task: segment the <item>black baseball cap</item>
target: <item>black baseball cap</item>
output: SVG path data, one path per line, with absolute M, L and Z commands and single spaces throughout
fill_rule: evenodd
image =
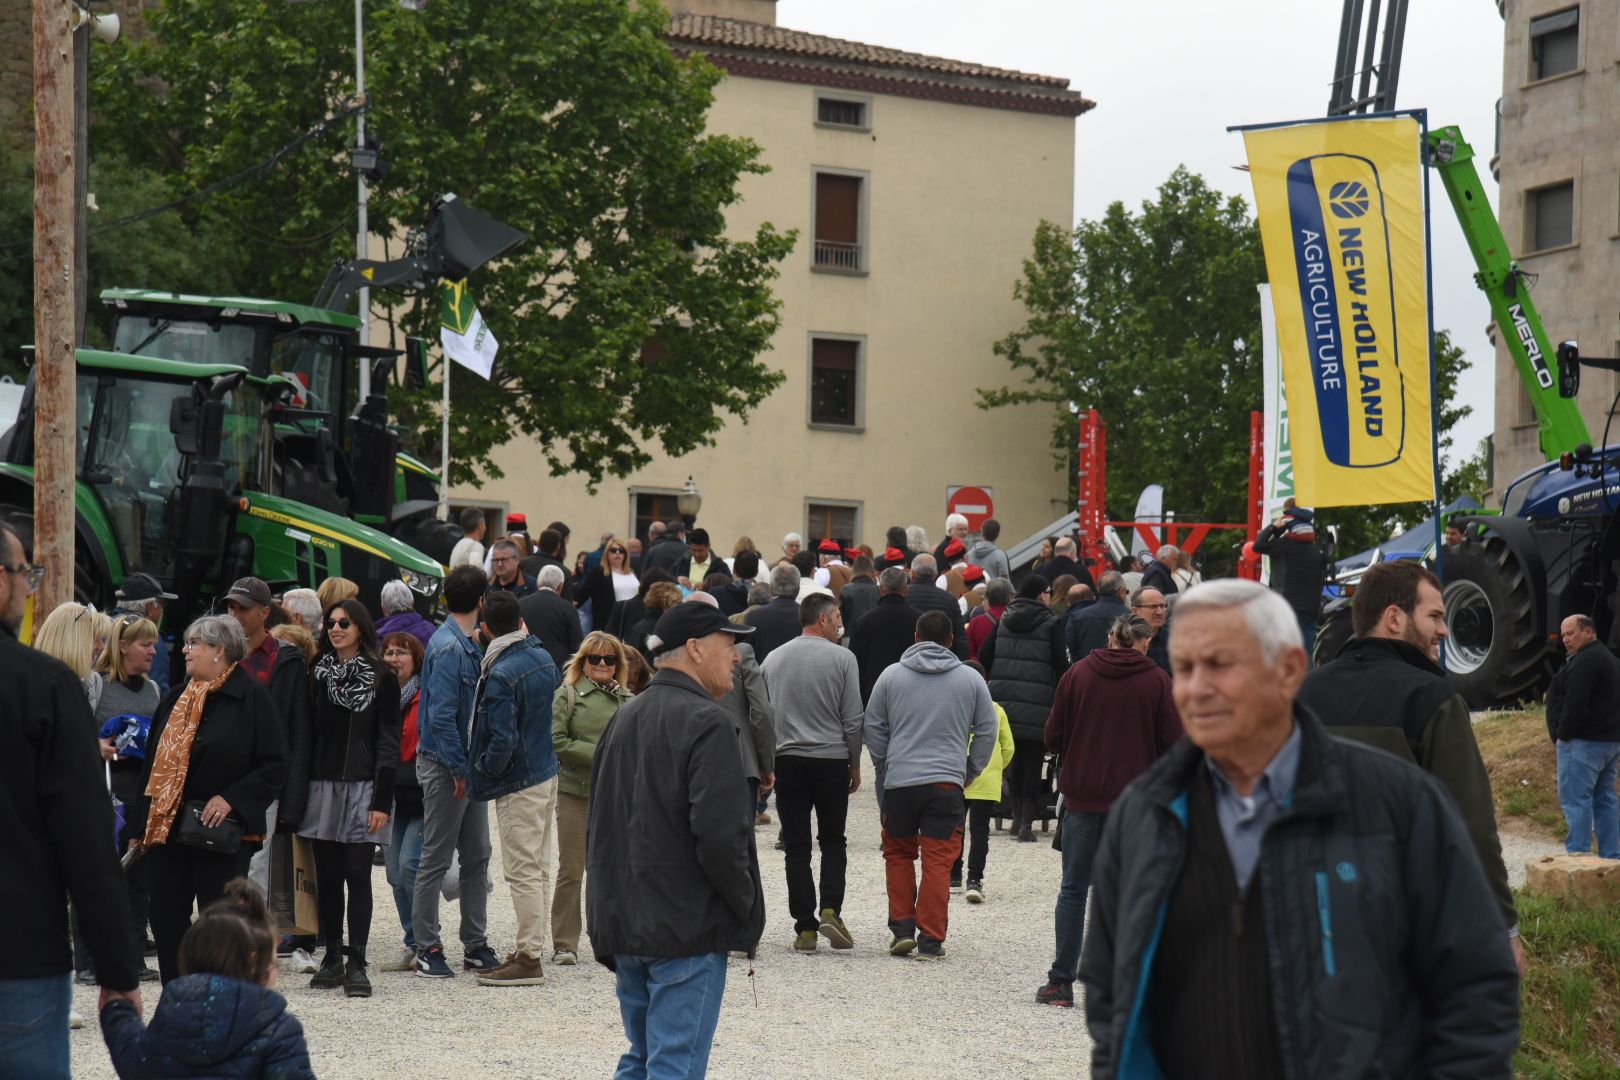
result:
M 741 638 L 754 634 L 755 627 L 730 622 L 719 610 L 706 604 L 682 602 L 674 605 L 659 618 L 649 639 L 652 656 L 657 656 L 683 646 L 690 640 L 705 637 L 718 632 L 725 632 Z M 653 644 L 652 638 L 657 638 L 657 644 Z
M 115 594 L 118 600 L 134 602 L 171 601 L 178 599 L 177 595 L 165 591 L 158 580 L 151 574 L 140 572 L 129 576 Z
M 250 576 L 238 579 L 231 587 L 224 598 L 227 602 L 234 601 L 245 606 L 270 606 L 273 602 L 272 594 L 267 584 L 259 578 Z

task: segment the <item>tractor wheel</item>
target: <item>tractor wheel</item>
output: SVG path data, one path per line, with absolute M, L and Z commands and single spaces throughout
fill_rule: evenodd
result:
M 1445 647 L 1445 664 L 1449 677 L 1472 708 L 1514 704 L 1540 696 L 1550 675 L 1551 657 L 1540 628 L 1534 624 L 1532 586 L 1518 557 L 1502 537 L 1488 533 L 1483 540 L 1461 545 L 1445 557 L 1444 599 L 1450 636 Z
M 75 552 L 74 601 L 82 604 L 93 604 L 103 610 L 111 606 L 115 584 L 102 581 L 94 563 L 85 549 L 83 534 L 76 537 Z M 13 509 L 8 511 L 12 524 L 19 533 L 30 560 L 33 556 L 34 519 L 31 512 Z
M 1312 660 L 1314 666 L 1321 666 L 1334 660 L 1343 646 L 1353 636 L 1352 609 L 1349 601 L 1339 600 L 1334 603 L 1342 606 L 1329 606 L 1323 611 L 1313 647 Z

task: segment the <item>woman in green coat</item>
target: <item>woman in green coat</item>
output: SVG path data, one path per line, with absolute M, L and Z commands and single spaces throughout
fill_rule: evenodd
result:
M 553 964 L 575 965 L 582 926 L 581 897 L 586 860 L 587 814 L 592 760 L 598 740 L 620 706 L 634 695 L 625 687 L 629 677 L 625 646 L 615 637 L 599 630 L 588 635 L 568 664 L 552 705 L 553 745 L 560 763 L 557 809 L 558 877 L 552 907 Z

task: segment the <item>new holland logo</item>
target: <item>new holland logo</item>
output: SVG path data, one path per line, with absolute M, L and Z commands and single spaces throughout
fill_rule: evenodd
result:
M 1397 344 L 1395 307 L 1388 236 L 1377 170 L 1366 158 L 1330 153 L 1296 161 L 1288 171 L 1288 201 L 1305 339 L 1310 358 L 1321 437 L 1327 459 L 1339 466 L 1365 468 L 1387 465 L 1402 457 L 1405 430 L 1404 399 Z

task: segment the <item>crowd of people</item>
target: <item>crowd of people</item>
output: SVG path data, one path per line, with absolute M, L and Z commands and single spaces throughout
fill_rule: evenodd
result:
M 794 952 L 856 947 L 845 917 L 848 812 L 868 759 L 881 822 L 890 955 L 928 961 L 946 957 L 951 897 L 993 903 L 991 821 L 1007 818 L 1016 843 L 1055 825 L 1053 959 L 1034 1001 L 1069 1007 L 1081 981 L 1096 1075 L 1509 1075 L 1524 958 L 1483 766 L 1464 704 L 1435 663 L 1446 630 L 1438 580 L 1415 561 L 1373 566 L 1354 595 L 1355 636 L 1339 658 L 1312 671 L 1302 580 L 1321 573 L 1310 513 L 1290 506 L 1261 538 L 1282 566 L 1275 589 L 1235 580 L 1204 582 L 1185 552 L 1162 546 L 1145 564 L 1087 565 L 1073 537 L 1053 537 L 1032 570 L 1015 577 L 992 520 L 977 533 L 953 514 L 936 546 L 919 526 L 889 528 L 882 551 L 789 533 L 768 556 L 743 536 L 725 558 L 704 529 L 656 522 L 644 540 L 607 533 L 569 563 L 567 526 L 553 522 L 531 542 L 518 515 L 487 546 L 484 514 L 465 510 L 434 623 L 400 581 L 367 598 L 341 577 L 282 593 L 243 577 L 186 627 L 163 627 L 167 592 L 145 573 L 124 581 L 114 612 L 65 603 L 41 620 L 30 652 L 11 635 L 39 578 L 14 530 L 0 528 L 0 672 L 26 751 L 3 760 L 15 874 L 0 889 L 28 932 L 0 974 L 1 1020 L 25 1004 L 49 1018 L 28 1038 L 0 1034 L 0 1075 L 67 1076 L 68 975 L 101 987 L 100 1025 L 120 1076 L 313 1075 L 300 1027 L 274 989 L 278 954 L 313 987 L 370 997 L 373 860 L 379 848 L 404 938 L 381 953 L 380 969 L 449 980 L 440 904 L 456 898 L 459 969 L 487 987 L 530 986 L 589 952 L 614 972 L 627 1043 L 620 1075 L 703 1075 L 731 952 L 752 955 L 768 930 L 756 829 L 775 824 Z M 1565 635 L 1578 662 L 1549 713 L 1561 769 L 1614 772 L 1591 716 L 1617 700 L 1616 661 L 1587 656 L 1578 618 Z M 240 996 L 258 1029 L 218 1035 L 230 1069 L 156 1021 L 207 994 Z M 277 931 L 265 900 L 282 861 L 302 846 L 315 869 L 318 930 Z M 504 954 L 487 936 L 492 806 L 517 930 Z M 1620 821 L 1588 782 L 1570 845 L 1620 856 Z M 143 1027 L 140 985 L 162 983 L 157 1019 Z M 185 671 L 170 671 L 164 632 L 177 634 Z

